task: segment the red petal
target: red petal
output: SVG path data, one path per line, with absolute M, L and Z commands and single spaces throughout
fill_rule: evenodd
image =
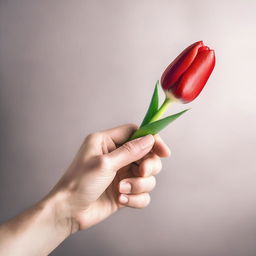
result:
M 191 45 L 184 50 L 183 50 L 181 54 L 175 58 L 175 59 L 166 69 L 162 75 L 161 80 L 161 84 L 164 90 L 166 90 L 170 89 L 173 85 L 188 68 L 191 65 L 195 58 L 198 52 L 199 48 L 204 46 L 202 40 Z
M 190 66 L 186 71 L 171 92 L 175 95 L 174 96 L 180 99 L 184 102 L 189 102 L 195 99 L 199 95 L 206 83 L 215 65 L 215 55 L 213 50 L 202 49 L 198 54 Z
M 205 50 L 210 50 L 208 46 L 203 46 L 198 49 L 198 53 Z

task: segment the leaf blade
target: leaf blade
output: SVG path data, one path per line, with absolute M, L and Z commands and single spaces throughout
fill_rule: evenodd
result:
M 149 122 L 156 112 L 157 112 L 158 108 L 159 101 L 158 92 L 158 88 L 159 80 L 158 80 L 155 85 L 155 87 L 148 109 L 144 118 L 140 126 L 141 127 L 149 123 Z
M 172 122 L 189 110 L 189 108 L 178 113 L 169 116 L 154 122 L 150 123 L 147 124 L 141 127 L 134 133 L 130 139 L 131 140 L 144 136 L 150 134 L 156 134 L 162 130 Z

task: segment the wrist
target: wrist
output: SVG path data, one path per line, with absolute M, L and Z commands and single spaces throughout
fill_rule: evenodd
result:
M 30 208 L 14 218 L 3 224 L 0 230 L 0 238 L 2 245 L 6 246 L 0 248 L 0 254 L 9 255 L 47 255 L 72 233 L 74 232 L 72 219 L 66 199 L 67 197 L 65 193 L 55 192 L 52 191 L 50 194 Z M 12 246 L 13 244 L 17 246 Z
M 68 193 L 67 193 L 63 191 L 53 191 L 48 195 L 39 203 L 51 220 L 56 230 L 55 231 L 65 238 L 66 238 L 73 233 L 75 233 L 77 230 L 73 221 L 70 206 L 68 203 Z

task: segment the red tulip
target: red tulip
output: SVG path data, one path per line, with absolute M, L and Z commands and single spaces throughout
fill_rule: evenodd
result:
M 210 50 L 208 46 L 204 46 L 202 40 L 191 45 L 184 50 L 166 69 L 162 75 L 161 80 L 161 84 L 168 98 L 172 98 L 173 96 L 178 99 L 185 103 L 187 103 L 195 99 L 199 95 L 206 83 L 215 65 L 215 57 L 214 50 Z

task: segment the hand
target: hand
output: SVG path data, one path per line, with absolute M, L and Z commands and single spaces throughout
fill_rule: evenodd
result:
M 161 169 L 161 164 L 160 157 L 169 157 L 170 151 L 158 135 L 148 135 L 139 139 L 125 143 L 132 134 L 138 128 L 133 125 L 125 125 L 109 130 L 100 132 L 87 136 L 85 140 L 71 165 L 61 179 L 48 195 L 24 212 L 0 225 L 0 255 L 47 255 L 72 233 L 89 227 L 98 223 L 119 209 L 125 206 L 137 208 L 142 208 L 148 205 L 150 201 L 149 193 L 155 186 L 155 176 Z
M 137 208 L 144 208 L 149 204 L 150 200 L 149 192 L 155 187 L 156 181 L 154 176 L 159 173 L 162 167 L 160 157 L 166 157 L 170 155 L 170 150 L 161 139 L 159 135 L 154 136 L 150 135 L 125 143 L 132 134 L 138 128 L 134 125 L 128 124 L 119 127 L 89 135 L 85 140 L 71 165 L 50 194 L 51 195 L 61 194 L 62 201 L 61 205 L 63 209 L 58 211 L 62 213 L 66 212 L 69 219 L 70 227 L 72 233 L 89 227 L 98 223 L 119 209 L 125 206 Z

